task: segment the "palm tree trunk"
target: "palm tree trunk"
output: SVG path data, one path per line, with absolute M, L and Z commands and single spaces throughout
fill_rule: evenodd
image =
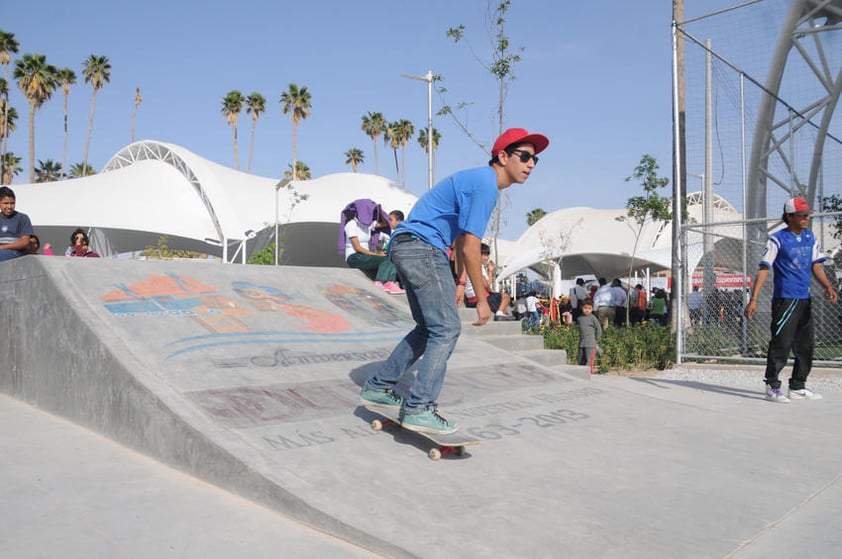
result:
M 232 139 L 233 143 L 234 159 L 235 167 L 238 171 L 240 167 L 239 164 L 238 148 L 237 141 L 237 132 L 236 125 L 232 122 Z
M 296 158 L 297 136 L 297 124 L 293 123 L 293 151 L 292 172 L 292 176 L 293 182 L 297 180 Z
M 256 120 L 253 119 L 252 124 L 250 138 L 250 143 L 248 160 L 247 167 L 247 172 L 250 173 L 251 163 L 252 165 L 253 152 L 254 138 L 255 136 Z
M 68 96 L 66 93 L 64 96 L 64 132 L 63 151 L 62 164 L 61 171 L 63 176 L 66 176 L 67 142 L 68 144 Z
M 402 144 L 401 152 L 401 180 L 403 188 L 406 189 L 405 165 L 405 144 Z
M 133 111 L 131 123 L 131 143 L 134 143 L 135 139 L 135 123 L 137 111 L 137 107 L 136 105 Z
M 30 102 L 29 125 L 29 166 L 30 176 L 29 180 L 30 184 L 35 182 L 35 132 L 34 128 L 35 124 L 35 104 Z
M 96 96 L 97 90 L 94 88 L 91 108 L 90 112 L 88 130 L 83 163 L 82 176 L 87 176 L 88 161 L 89 153 L 89 149 L 93 123 L 95 106 Z
M 374 146 L 375 168 L 375 175 L 379 175 L 378 155 L 377 146 L 377 141 L 376 138 L 373 142 Z

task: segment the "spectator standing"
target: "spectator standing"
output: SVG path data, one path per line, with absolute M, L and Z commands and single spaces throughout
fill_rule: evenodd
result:
M 630 320 L 632 324 L 641 324 L 646 315 L 647 305 L 647 297 L 646 292 L 643 288 L 642 284 L 637 283 L 630 295 Z
M 650 320 L 656 321 L 660 326 L 667 326 L 667 318 L 668 308 L 666 298 L 666 292 L 662 289 L 656 289 L 652 301 L 652 305 L 649 314 Z
M 628 298 L 626 290 L 622 285 L 620 278 L 615 278 L 612 282 L 611 286 L 612 302 L 614 309 L 614 325 L 618 327 L 624 326 L 627 319 L 627 300 Z
M 704 299 L 697 286 L 693 286 L 692 290 L 688 296 L 688 307 L 691 324 L 695 325 L 700 323 L 701 316 Z
M 746 318 L 752 319 L 756 312 L 758 296 L 767 278 L 770 269 L 774 270 L 773 281 L 771 336 L 768 348 L 765 376 L 766 390 L 766 399 L 773 402 L 786 403 L 793 399 L 817 400 L 823 397 L 806 387 L 806 380 L 811 370 L 815 343 L 815 335 L 811 309 L 810 286 L 813 275 L 818 280 L 831 304 L 836 304 L 838 299 L 836 291 L 826 277 L 821 263 L 827 259 L 821 251 L 812 232 L 809 228 L 810 207 L 804 198 L 792 198 L 785 203 L 782 219 L 786 227 L 772 234 L 767 242 L 752 289 L 751 298 L 744 311 Z M 779 374 L 787 362 L 790 352 L 794 354 L 794 363 L 789 382 L 788 396 L 782 393 Z
M 364 382 L 360 398 L 364 404 L 400 409 L 399 415 L 402 426 L 410 430 L 443 434 L 455 432 L 459 426 L 438 414 L 436 402 L 446 375 L 447 362 L 461 333 L 461 322 L 457 308 L 462 303 L 467 276 L 476 285 L 482 285 L 481 256 L 481 240 L 498 199 L 499 191 L 527 180 L 538 161 L 537 155 L 547 147 L 549 140 L 541 134 L 529 134 L 525 129 L 508 129 L 494 142 L 488 167 L 459 171 L 441 181 L 418 200 L 406 220 L 398 226 L 392 237 L 390 255 L 403 281 L 415 326 L 398 344 L 384 364 Z M 394 391 L 403 374 L 423 356 L 406 399 Z M 492 317 L 485 292 L 477 290 L 477 325 L 482 326 Z M 452 245 L 455 258 L 455 282 L 447 252 Z
M 34 232 L 30 219 L 26 214 L 16 211 L 16 196 L 12 189 L 3 185 L 0 189 L 0 261 L 6 261 L 27 254 L 30 243 L 30 237 Z
M 535 291 L 530 291 L 526 298 L 527 328 L 528 330 L 537 329 L 539 328 L 541 319 L 538 307 L 539 305 Z
M 613 324 L 615 315 L 613 304 L 613 295 L 611 290 L 611 286 L 607 285 L 607 280 L 603 277 L 598 279 L 599 287 L 594 294 L 593 299 L 594 306 L 596 309 L 596 315 L 603 330 L 607 329 L 609 324 Z
M 594 366 L 596 349 L 603 332 L 602 328 L 597 318 L 592 314 L 593 310 L 593 301 L 589 298 L 584 298 L 581 303 L 582 314 L 576 320 L 579 333 L 579 345 L 577 361 L 579 365 L 589 365 L 591 374 L 594 372 Z
M 577 278 L 574 286 L 569 290 L 569 297 L 570 311 L 574 319 L 578 318 L 582 313 L 580 306 L 580 302 L 589 297 L 588 294 L 584 287 L 584 278 Z

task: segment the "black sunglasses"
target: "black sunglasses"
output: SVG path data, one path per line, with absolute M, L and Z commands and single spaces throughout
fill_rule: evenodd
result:
M 537 164 L 539 160 L 538 156 L 523 150 L 517 149 L 510 151 L 510 155 L 515 154 L 516 153 L 522 163 L 528 163 L 530 159 L 534 160 L 535 164 Z

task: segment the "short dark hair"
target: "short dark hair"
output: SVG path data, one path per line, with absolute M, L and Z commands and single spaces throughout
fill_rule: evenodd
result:
M 581 306 L 584 307 L 585 306 L 589 306 L 593 307 L 594 305 L 593 299 L 589 298 L 582 299 L 584 300 L 581 302 Z
M 0 186 L 0 198 L 11 197 L 9 198 L 16 199 L 15 193 L 14 192 L 10 187 L 6 186 L 2 186 L 1 188 Z
M 584 285 L 584 279 L 580 277 L 581 278 L 577 278 L 576 283 L 578 285 Z
M 481 243 L 481 254 L 484 255 L 490 255 L 491 251 L 489 245 L 485 243 Z
M 389 213 L 389 215 L 393 217 L 397 220 L 400 221 L 404 221 L 405 217 L 404 213 L 400 210 L 394 210 Z

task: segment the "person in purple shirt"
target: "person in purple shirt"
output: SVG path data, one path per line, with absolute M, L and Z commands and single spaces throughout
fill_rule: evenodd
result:
M 832 305 L 837 303 L 837 294 L 823 270 L 822 264 L 827 258 L 821 251 L 813 234 L 809 229 L 810 209 L 807 201 L 802 198 L 792 198 L 785 203 L 782 219 L 787 227 L 772 234 L 767 242 L 752 289 L 751 298 L 744 311 L 745 316 L 750 320 L 756 313 L 758 296 L 766 280 L 770 269 L 774 270 L 773 283 L 771 337 L 768 348 L 765 376 L 767 400 L 779 403 L 788 403 L 791 399 L 816 400 L 823 397 L 805 386 L 812 366 L 815 338 L 811 309 L 810 288 L 812 275 L 818 280 Z M 779 377 L 780 372 L 786 364 L 791 350 L 794 355 L 794 364 L 788 387 L 788 395 L 783 394 Z
M 0 261 L 6 261 L 27 254 L 30 242 L 30 236 L 35 233 L 28 215 L 16 211 L 16 198 L 12 189 L 3 185 L 0 189 Z
M 506 131 L 495 141 L 488 166 L 461 171 L 444 179 L 419 199 L 406 220 L 397 225 L 390 242 L 390 257 L 398 271 L 416 326 L 397 345 L 388 359 L 362 386 L 361 401 L 365 404 L 400 410 L 401 424 L 413 431 L 446 434 L 456 432 L 458 426 L 439 415 L 436 402 L 446 374 L 447 363 L 462 330 L 457 308 L 463 302 L 467 277 L 475 285 L 483 285 L 481 243 L 500 191 L 516 183 L 525 183 L 538 161 L 537 155 L 548 146 L 549 140 L 541 134 L 531 134 L 524 129 L 514 128 Z M 405 398 L 394 391 L 399 379 L 423 355 L 416 376 Z M 490 319 L 491 313 L 484 290 L 478 290 L 476 304 L 477 320 L 474 324 L 480 327 Z M 448 255 L 451 245 L 455 255 L 455 282 Z

